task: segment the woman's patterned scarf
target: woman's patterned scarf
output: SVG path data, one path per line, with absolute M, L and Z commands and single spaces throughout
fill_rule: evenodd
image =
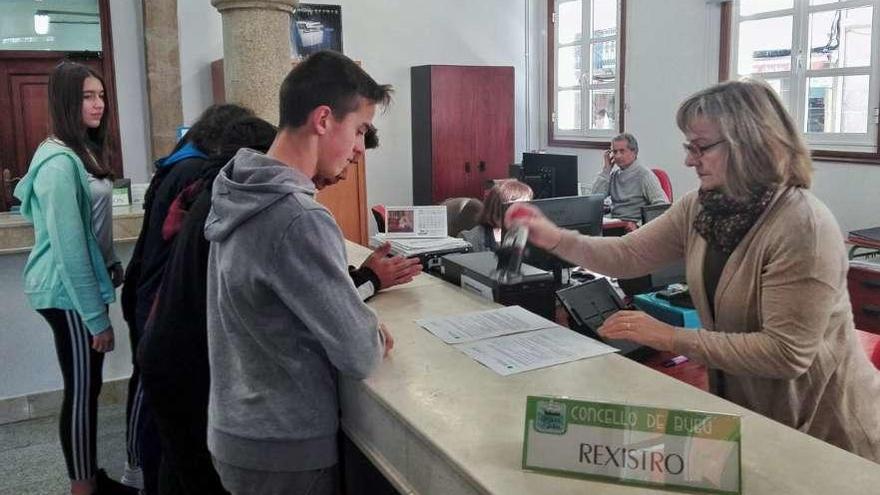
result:
M 699 191 L 699 202 L 703 207 L 694 220 L 694 227 L 704 238 L 711 245 L 727 254 L 733 251 L 766 208 L 776 192 L 776 188 L 763 188 L 753 192 L 746 200 L 738 200 L 730 197 L 717 190 Z

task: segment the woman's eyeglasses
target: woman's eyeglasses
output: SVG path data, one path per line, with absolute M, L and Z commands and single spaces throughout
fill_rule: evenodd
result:
M 682 143 L 683 147 L 688 154 L 694 158 L 698 159 L 702 157 L 705 152 L 718 145 L 725 142 L 727 140 L 721 139 L 721 140 L 705 145 L 701 146 L 688 142 Z

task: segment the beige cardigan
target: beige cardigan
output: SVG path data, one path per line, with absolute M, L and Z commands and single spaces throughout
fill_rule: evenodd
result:
M 555 253 L 594 271 L 617 277 L 629 278 L 644 275 L 674 260 L 685 258 L 688 283 L 704 329 L 676 331 L 673 350 L 709 366 L 712 389 L 717 393 L 718 378 L 724 375 L 724 397 L 756 412 L 869 459 L 880 462 L 880 374 L 869 361 L 856 336 L 846 282 L 848 263 L 840 229 L 829 210 L 809 190 L 788 188 L 778 192 L 768 207 L 731 255 L 722 272 L 715 294 L 716 321 L 712 317 L 704 285 L 703 264 L 707 244 L 691 225 L 700 208 L 695 191 L 673 204 L 666 214 L 622 238 L 589 238 L 567 231 Z

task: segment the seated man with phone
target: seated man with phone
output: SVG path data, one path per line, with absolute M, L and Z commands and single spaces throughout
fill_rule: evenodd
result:
M 638 142 L 632 134 L 624 133 L 612 138 L 611 149 L 603 153 L 604 165 L 594 182 L 592 188 L 592 194 L 603 194 L 611 199 L 611 217 L 636 222 L 641 221 L 641 207 L 669 202 L 657 178 L 652 171 L 638 162 Z

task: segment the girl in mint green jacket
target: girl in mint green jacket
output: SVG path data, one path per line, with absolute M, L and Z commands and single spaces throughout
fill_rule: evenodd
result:
M 15 195 L 21 202 L 21 213 L 34 223 L 35 243 L 24 269 L 25 292 L 32 306 L 47 320 L 53 331 L 57 353 L 64 381 L 64 397 L 60 421 L 60 436 L 73 494 L 114 493 L 122 486 L 108 479 L 96 465 L 96 436 L 97 400 L 101 389 L 103 356 L 114 348 L 114 335 L 106 306 L 115 300 L 114 281 L 121 282 L 122 269 L 112 249 L 112 175 L 105 161 L 106 107 L 103 81 L 97 73 L 79 63 L 62 62 L 51 74 L 48 85 L 51 134 L 37 149 L 26 175 L 15 189 Z

